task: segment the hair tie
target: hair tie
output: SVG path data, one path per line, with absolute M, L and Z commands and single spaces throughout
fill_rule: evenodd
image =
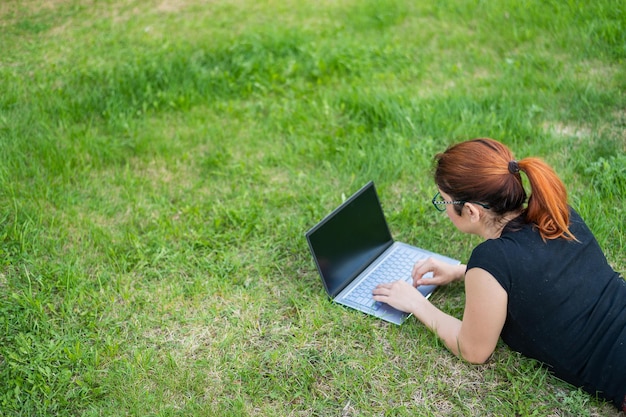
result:
M 516 174 L 520 172 L 520 169 L 517 161 L 515 160 L 513 160 L 508 163 L 508 171 L 512 174 Z

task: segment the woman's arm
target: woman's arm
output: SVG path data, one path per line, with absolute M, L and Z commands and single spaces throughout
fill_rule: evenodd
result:
M 506 292 L 489 272 L 478 268 L 474 268 L 466 272 L 465 282 L 466 294 L 466 301 L 463 320 L 459 320 L 441 311 L 426 299 L 416 290 L 404 281 L 397 281 L 393 283 L 383 284 L 376 288 L 373 293 L 375 300 L 387 303 L 396 308 L 411 313 L 425 325 L 437 334 L 454 354 L 472 363 L 484 363 L 494 351 L 506 318 L 508 297 Z

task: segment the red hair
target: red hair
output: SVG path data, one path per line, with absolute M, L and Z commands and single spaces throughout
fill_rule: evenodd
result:
M 439 188 L 455 200 L 479 202 L 489 206 L 490 210 L 496 215 L 502 216 L 513 211 L 522 211 L 527 222 L 535 225 L 543 239 L 555 239 L 561 237 L 570 240 L 576 239 L 569 229 L 569 209 L 566 188 L 551 167 L 539 158 L 525 158 L 519 161 L 515 161 L 512 153 L 504 144 L 488 138 L 479 138 L 453 145 L 444 152 L 436 155 L 435 181 Z M 527 197 L 519 171 L 524 172 L 529 180 L 531 192 L 525 208 Z M 463 208 L 456 205 L 457 214 Z

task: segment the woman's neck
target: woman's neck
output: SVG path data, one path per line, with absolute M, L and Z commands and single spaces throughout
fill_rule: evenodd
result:
M 495 239 L 500 237 L 504 229 L 509 222 L 517 217 L 521 214 L 521 210 L 507 213 L 501 217 L 497 219 L 486 219 L 483 231 L 481 234 L 484 239 Z

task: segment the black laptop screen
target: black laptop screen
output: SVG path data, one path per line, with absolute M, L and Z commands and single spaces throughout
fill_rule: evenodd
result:
M 307 239 L 328 293 L 331 297 L 335 296 L 387 248 L 393 243 L 374 185 L 371 181 L 346 201 L 306 234 Z

